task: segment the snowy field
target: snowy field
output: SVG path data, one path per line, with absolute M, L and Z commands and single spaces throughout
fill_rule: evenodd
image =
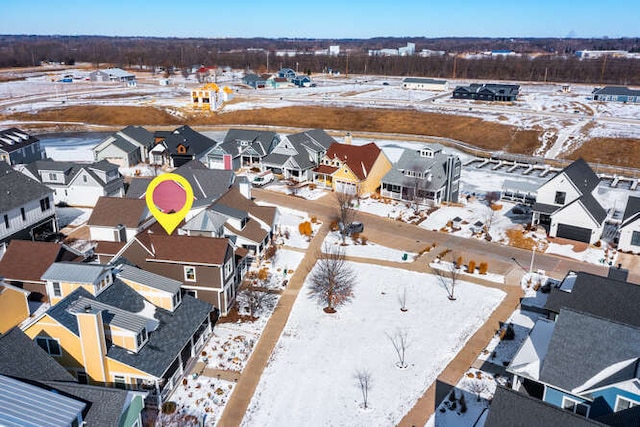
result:
M 358 243 L 351 237 L 347 237 L 343 246 L 340 232 L 329 232 L 323 243 L 323 249 L 328 248 L 337 247 L 344 252 L 346 256 L 360 257 L 381 260 L 399 262 L 413 262 L 417 254 L 415 253 L 403 251 L 383 246 L 367 240 L 366 244 L 362 244 L 360 239 Z
M 308 284 L 304 286 L 254 396 L 243 422 L 246 426 L 306 425 L 311 426 L 343 425 L 356 426 L 395 425 L 459 351 L 467 340 L 488 317 L 504 297 L 504 292 L 463 282 L 458 287 L 458 300 L 450 302 L 435 276 L 370 265 L 350 263 L 358 276 L 353 301 L 339 308 L 337 314 L 327 315 L 316 301 L 304 297 Z M 360 369 L 370 369 L 373 383 L 369 398 L 370 410 L 361 408 L 361 395 L 353 375 Z M 397 356 L 387 334 L 393 335 L 406 330 L 409 345 L 406 354 L 407 369 L 397 368 Z M 406 288 L 408 312 L 400 311 L 399 295 Z M 292 381 L 291 378 L 305 378 L 305 381 Z

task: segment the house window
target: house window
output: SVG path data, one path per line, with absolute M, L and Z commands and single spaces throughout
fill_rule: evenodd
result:
M 44 212 L 50 209 L 50 202 L 48 197 L 40 200 L 41 211 Z
M 229 276 L 232 272 L 233 268 L 232 261 L 230 258 L 225 264 L 224 268 L 225 272 L 225 278 Z
M 8 215 L 5 214 L 4 216 L 4 220 L 5 228 L 8 230 L 10 227 Z
M 137 335 L 137 347 L 140 348 L 144 343 L 147 339 L 147 335 L 146 328 L 142 328 L 144 329 Z
M 52 283 L 53 289 L 53 293 L 54 297 L 62 297 L 61 286 L 59 282 L 54 282 Z
M 20 208 L 21 216 L 23 221 L 26 221 L 26 215 L 25 210 L 22 206 L 22 208 Z
M 195 282 L 196 280 L 196 271 L 195 267 L 189 266 L 185 266 L 184 269 L 184 276 L 186 281 L 190 281 Z
M 57 174 L 51 173 L 49 173 L 48 176 L 50 181 L 56 181 L 57 179 Z
M 622 411 L 633 407 L 640 406 L 640 402 L 629 399 L 621 396 L 617 396 L 616 401 L 614 412 Z
M 83 182 L 86 183 L 88 182 L 88 179 L 86 175 L 83 175 Z
M 638 231 L 633 231 L 631 239 L 631 245 L 638 246 L 640 246 L 640 232 Z
M 125 377 L 123 376 L 118 375 L 114 375 L 114 384 L 116 388 L 125 389 L 126 389 Z
M 566 197 L 566 193 L 564 192 L 557 191 L 555 194 L 555 204 L 562 205 L 564 205 Z
M 574 399 L 569 398 L 563 395 L 562 405 L 563 409 L 568 410 L 578 415 L 586 417 L 588 416 L 590 406 L 584 403 L 582 403 Z
M 181 294 L 179 290 L 177 293 L 173 295 L 172 301 L 173 305 L 174 308 L 178 306 L 181 301 Z
M 62 355 L 60 346 L 58 340 L 53 338 L 45 337 L 36 337 L 36 343 L 44 350 L 50 355 L 55 356 L 60 356 Z

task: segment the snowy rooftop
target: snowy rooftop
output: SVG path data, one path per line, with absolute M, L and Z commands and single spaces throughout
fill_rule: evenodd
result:
M 545 359 L 554 329 L 555 325 L 553 321 L 546 319 L 538 319 L 531 332 L 513 359 L 508 369 L 512 373 L 528 377 L 537 380 L 539 379 L 543 361 Z

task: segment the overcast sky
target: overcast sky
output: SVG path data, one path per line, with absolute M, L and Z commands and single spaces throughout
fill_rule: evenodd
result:
M 640 37 L 640 1 L 636 0 L 423 0 L 333 0 L 280 2 L 271 0 L 153 0 L 111 0 L 107 1 L 83 0 L 0 0 L 0 34 L 84 35 L 197 37 L 337 38 L 354 38 L 418 36 L 431 37 L 466 36 L 483 37 Z

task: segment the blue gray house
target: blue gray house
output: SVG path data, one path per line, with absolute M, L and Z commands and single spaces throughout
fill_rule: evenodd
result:
M 519 93 L 520 85 L 498 84 L 483 84 L 473 83 L 468 86 L 458 86 L 453 90 L 453 99 L 465 99 L 485 101 L 503 101 L 508 102 L 517 100 Z
M 302 75 L 300 75 L 295 76 L 292 80 L 292 82 L 295 86 L 300 87 L 307 87 L 311 85 L 311 78 L 307 75 L 300 74 Z
M 270 131 L 266 131 L 242 129 L 230 129 L 225 137 L 223 142 L 214 147 L 206 153 L 204 163 L 213 169 L 218 169 L 237 170 L 243 167 L 262 167 L 262 159 L 266 157 L 281 140 L 277 133 Z
M 278 72 L 278 77 L 282 78 L 286 78 L 289 81 L 291 81 L 296 77 L 296 73 L 293 69 L 289 68 L 281 68 Z
M 267 74 L 258 75 L 253 73 L 250 73 L 245 75 L 242 79 L 243 83 L 254 88 L 254 89 L 265 88 L 271 75 Z
M 438 205 L 443 202 L 458 202 L 459 186 L 461 171 L 461 162 L 457 156 L 444 153 L 441 144 L 426 144 L 417 149 L 406 149 L 392 168 L 382 179 L 380 193 L 382 197 L 424 205 Z
M 640 327 L 623 323 L 562 307 L 555 322 L 548 319 L 539 319 L 506 370 L 513 375 L 513 388 L 555 406 L 584 417 L 597 420 L 603 417 L 622 416 L 624 412 L 640 405 Z
M 602 88 L 597 88 L 592 92 L 594 101 L 610 101 L 628 103 L 640 103 L 640 90 L 635 90 L 619 86 L 606 86 Z

